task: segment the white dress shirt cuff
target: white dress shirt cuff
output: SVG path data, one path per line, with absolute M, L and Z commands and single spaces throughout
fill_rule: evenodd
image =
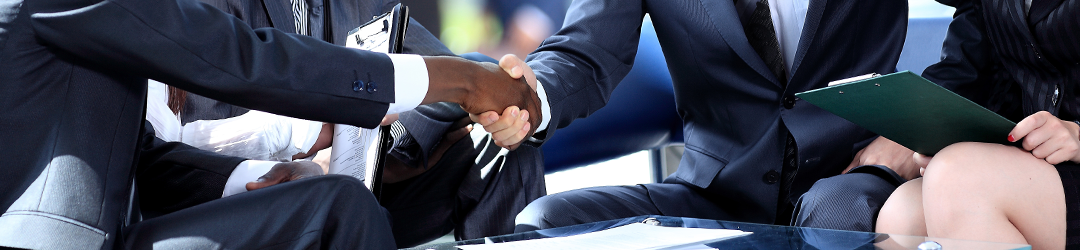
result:
M 247 160 L 240 163 L 232 172 L 226 182 L 222 197 L 226 197 L 247 191 L 246 184 L 256 180 L 260 177 L 265 174 L 275 165 L 280 162 L 273 161 Z
M 414 109 L 421 104 L 427 93 L 429 87 L 428 74 L 425 61 L 420 55 L 400 54 L 387 54 L 394 65 L 394 70 L 395 102 L 390 104 L 387 114 L 395 114 Z
M 546 130 L 551 117 L 550 108 L 547 97 L 546 93 L 542 84 L 537 80 L 536 86 L 536 91 L 538 95 L 539 99 L 541 103 L 541 108 L 542 120 L 536 132 L 538 132 Z

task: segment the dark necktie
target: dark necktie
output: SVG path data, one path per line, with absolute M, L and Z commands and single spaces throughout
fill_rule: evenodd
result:
M 780 47 L 776 35 L 774 26 L 772 20 L 768 0 L 761 0 L 757 2 L 755 11 L 752 13 L 748 22 L 744 22 L 744 27 L 748 40 L 759 56 L 766 64 L 781 83 L 782 85 L 786 85 L 786 77 L 784 61 L 780 51 Z
M 755 11 L 751 14 L 749 22 L 744 22 L 744 27 L 748 40 L 759 56 L 766 64 L 782 85 L 786 87 L 787 81 L 785 66 L 771 16 L 768 0 L 761 0 L 757 2 Z M 790 193 L 791 185 L 798 170 L 797 146 L 793 135 L 787 130 L 786 126 L 782 126 L 783 133 L 786 134 L 781 173 L 779 177 L 780 191 L 778 198 L 777 216 L 776 223 L 781 224 L 789 222 L 794 208 L 788 197 Z

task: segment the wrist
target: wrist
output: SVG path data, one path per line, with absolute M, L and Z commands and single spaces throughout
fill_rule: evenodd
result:
M 422 103 L 423 104 L 429 104 L 437 102 L 451 102 L 460 104 L 467 100 L 469 95 L 474 87 L 474 82 L 478 75 L 472 62 L 452 57 L 440 56 L 425 56 L 424 59 L 428 70 L 429 86 L 429 90 Z

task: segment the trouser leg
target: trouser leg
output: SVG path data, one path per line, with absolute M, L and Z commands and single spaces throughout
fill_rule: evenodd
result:
M 361 182 L 350 176 L 329 175 L 303 179 L 213 201 L 138 223 L 129 228 L 125 241 L 128 249 L 211 249 L 215 248 L 226 249 L 395 249 L 387 214 Z
M 805 193 L 801 196 L 792 219 L 793 226 L 872 232 L 879 211 L 892 192 L 902 183 L 903 179 L 896 176 L 885 174 L 859 173 L 849 173 L 819 180 Z M 875 167 L 879 169 L 874 171 L 885 171 L 877 166 L 864 166 L 860 168 Z
M 728 220 L 732 219 L 726 209 L 687 186 L 680 184 L 659 183 L 657 184 L 644 184 L 632 186 L 609 186 L 581 189 L 545 196 L 529 204 L 517 217 L 515 231 L 520 232 L 539 229 L 545 229 L 643 215 L 657 215 Z

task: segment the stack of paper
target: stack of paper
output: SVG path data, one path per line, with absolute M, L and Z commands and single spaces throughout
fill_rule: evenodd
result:
M 632 249 L 685 249 L 704 244 L 751 234 L 743 231 L 730 229 L 708 229 L 654 226 L 640 223 L 635 223 L 601 231 L 571 236 L 489 244 L 457 246 L 464 250 L 509 249 L 520 250 L 542 249 L 546 250 L 553 249 L 617 249 L 621 250 Z

